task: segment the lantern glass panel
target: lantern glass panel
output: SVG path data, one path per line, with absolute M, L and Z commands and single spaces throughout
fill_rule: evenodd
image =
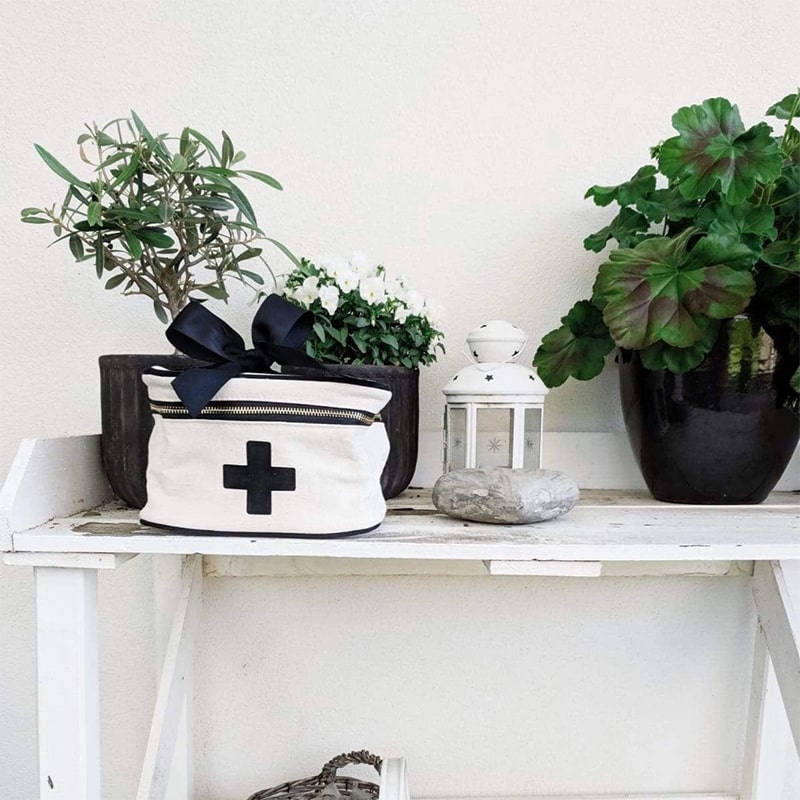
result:
M 450 470 L 462 469 L 466 467 L 466 408 L 448 408 L 446 417 L 447 431 L 447 462 Z
M 485 408 L 477 407 L 476 464 L 477 468 L 496 467 L 510 467 L 512 463 L 512 446 L 513 420 L 511 408 Z
M 541 467 L 541 435 L 542 409 L 538 408 L 525 408 L 525 434 L 523 464 L 525 468 L 537 468 Z

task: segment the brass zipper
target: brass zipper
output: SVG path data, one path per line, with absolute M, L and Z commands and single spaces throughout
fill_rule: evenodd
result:
M 281 421 L 338 424 L 370 425 L 381 420 L 381 415 L 355 409 L 316 406 L 299 404 L 283 404 L 253 401 L 247 402 L 224 401 L 212 402 L 200 411 L 199 418 L 262 421 Z M 191 418 L 188 410 L 181 402 L 157 401 L 150 400 L 150 411 L 167 419 Z

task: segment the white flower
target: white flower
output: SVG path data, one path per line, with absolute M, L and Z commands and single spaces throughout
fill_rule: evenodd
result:
M 284 295 L 286 292 L 287 275 L 277 275 L 275 279 L 274 293 L 280 295 Z
M 349 266 L 357 275 L 366 275 L 372 271 L 366 256 L 362 251 L 355 251 L 349 259 Z
M 424 307 L 425 303 L 424 299 L 420 293 L 414 290 L 409 290 L 406 302 L 412 315 L 420 315 Z
M 340 256 L 332 255 L 327 255 L 318 261 L 318 266 L 327 271 L 330 275 L 336 279 L 344 272 L 350 271 L 350 267 L 346 259 Z
M 294 299 L 298 301 L 301 305 L 308 307 L 319 296 L 318 277 L 314 276 L 309 276 L 304 280 L 302 285 L 295 290 L 294 295 Z
M 394 315 L 394 320 L 401 324 L 404 324 L 410 314 L 408 308 L 403 305 L 399 305 L 395 308 Z
M 384 282 L 380 277 L 374 276 L 369 276 L 361 279 L 359 285 L 359 291 L 361 296 L 367 303 L 375 305 L 381 303 L 385 300 L 385 286 Z
M 353 271 L 349 269 L 340 272 L 336 279 L 339 287 L 343 293 L 351 292 L 357 288 L 359 281 L 359 276 Z
M 335 286 L 324 286 L 319 289 L 319 296 L 320 302 L 323 307 L 330 315 L 334 314 L 338 306 L 339 300 L 339 289 Z
M 423 313 L 427 318 L 432 327 L 439 329 L 443 321 L 445 311 L 442 305 L 435 301 L 426 301 L 423 309 Z
M 407 302 L 409 292 L 405 284 L 405 278 L 401 276 L 402 277 L 397 277 L 387 282 L 387 294 L 392 297 L 402 302 Z

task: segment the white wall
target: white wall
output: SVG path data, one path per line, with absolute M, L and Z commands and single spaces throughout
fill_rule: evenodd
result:
M 84 120 L 108 120 L 134 108 L 159 132 L 190 124 L 210 133 L 226 128 L 253 166 L 272 173 L 287 187 L 282 195 L 255 184 L 250 195 L 267 230 L 299 254 L 363 249 L 448 306 L 448 356 L 422 374 L 423 434 L 436 437 L 442 384 L 461 364 L 460 343 L 468 328 L 488 318 L 509 318 L 538 340 L 591 285 L 599 256 L 582 251 L 581 240 L 610 216 L 581 199 L 587 185 L 620 182 L 646 161 L 648 147 L 669 134 L 669 115 L 680 106 L 719 94 L 736 100 L 748 121 L 793 88 L 800 65 L 795 39 L 800 17 L 796 1 L 616 2 L 285 2 L 186 0 L 101 3 L 5 0 L 0 6 L 2 287 L 0 294 L 2 381 L 0 475 L 5 474 L 20 437 L 97 431 L 99 427 L 96 359 L 101 353 L 167 350 L 149 304 L 104 291 L 89 266 L 75 266 L 63 247 L 48 248 L 44 229 L 17 223 L 19 208 L 60 200 L 63 187 L 34 154 L 34 140 L 79 170 L 74 142 Z M 199 685 L 204 692 L 197 727 L 199 797 L 240 797 L 259 785 L 300 774 L 338 749 L 366 745 L 410 754 L 418 793 L 578 791 L 597 777 L 600 790 L 639 790 L 651 778 L 664 791 L 734 787 L 752 626 L 730 627 L 742 614 L 747 590 L 735 580 L 654 582 L 364 580 L 259 582 L 218 579 L 209 588 Z M 158 571 L 148 559 L 103 579 L 104 629 L 113 649 L 103 681 L 104 751 L 120 768 L 107 774 L 104 797 L 126 799 L 141 755 L 155 678 L 158 622 L 147 608 L 152 593 L 160 598 Z M 23 569 L 0 571 L 0 798 L 25 800 L 35 794 L 32 582 Z M 548 427 L 554 431 L 619 432 L 620 420 L 613 364 L 600 379 L 555 390 L 548 400 Z M 498 703 L 467 704 L 470 684 L 489 685 L 497 667 L 532 689 L 518 703 L 504 686 Z M 381 620 L 399 608 L 411 653 L 380 638 Z M 234 305 L 217 309 L 243 331 L 251 313 L 240 292 Z M 478 652 L 447 634 L 453 622 L 484 637 Z M 505 602 L 519 620 L 519 634 L 493 628 Z M 411 707 L 414 688 L 422 681 L 429 701 L 423 715 Z M 316 696 L 292 681 L 293 673 L 319 680 Z M 642 737 L 651 756 L 646 770 L 633 762 Z M 291 612 L 297 628 L 272 621 L 272 609 Z M 633 684 L 637 706 L 625 705 L 622 690 Z M 599 697 L 596 715 L 583 720 L 583 706 Z M 277 720 L 289 708 L 299 709 L 288 728 Z M 385 684 L 399 699 L 389 702 L 378 690 Z M 228 612 L 241 616 L 241 627 L 223 621 Z M 653 712 L 661 721 L 652 732 L 645 719 Z M 273 687 L 271 666 L 286 670 Z M 335 637 L 348 622 L 356 632 Z M 244 699 L 255 686 L 259 704 Z M 322 655 L 313 633 L 327 640 Z M 433 645 L 448 638 L 441 656 Z

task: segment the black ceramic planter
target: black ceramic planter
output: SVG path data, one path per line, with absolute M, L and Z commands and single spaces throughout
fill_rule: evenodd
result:
M 107 355 L 99 357 L 102 434 L 101 445 L 103 461 L 110 484 L 116 495 L 133 508 L 142 508 L 146 501 L 145 473 L 147 465 L 148 441 L 153 425 L 146 389 L 141 377 L 144 370 L 157 365 L 172 369 L 184 369 L 191 365 L 201 363 L 182 355 Z
M 740 317 L 725 322 L 716 345 L 697 369 L 677 375 L 665 370 L 653 372 L 644 368 L 636 352 L 624 351 L 620 358 L 620 388 L 623 414 L 630 442 L 648 488 L 656 499 L 678 503 L 715 504 L 754 504 L 763 501 L 781 477 L 797 445 L 800 432 L 797 395 L 788 384 L 798 360 L 780 357 L 771 338 L 762 328 L 754 332 L 748 318 Z

